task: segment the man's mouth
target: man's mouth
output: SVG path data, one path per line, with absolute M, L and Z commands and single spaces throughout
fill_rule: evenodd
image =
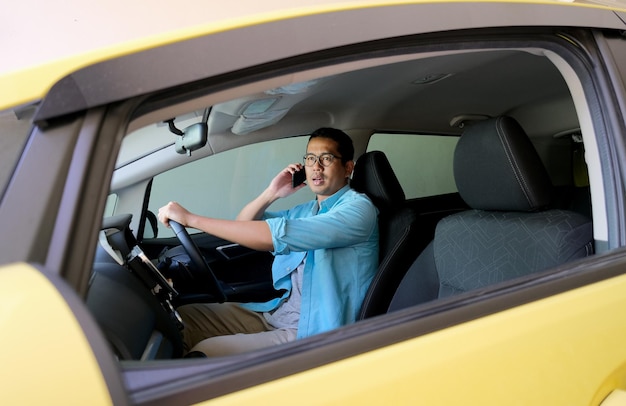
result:
M 311 179 L 311 183 L 314 185 L 318 186 L 322 184 L 324 181 L 323 177 L 321 176 L 313 176 Z

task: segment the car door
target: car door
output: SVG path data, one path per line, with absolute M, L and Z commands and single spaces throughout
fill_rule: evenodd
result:
M 4 324 L 13 328 L 3 330 L 1 356 L 6 368 L 11 368 L 11 372 L 4 374 L 6 380 L 12 383 L 3 387 L 3 398 L 6 403 L 20 404 L 24 403 L 129 404 L 127 395 L 108 348 L 91 316 L 81 311 L 83 303 L 76 295 L 59 277 L 40 269 L 22 263 L 3 267 L 0 273 L 5 313 Z M 65 371 L 81 371 L 69 380 Z

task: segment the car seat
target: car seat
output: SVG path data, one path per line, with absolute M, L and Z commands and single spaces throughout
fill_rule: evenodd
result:
M 454 175 L 459 193 L 471 209 L 443 218 L 437 225 L 434 239 L 419 256 L 405 275 L 390 303 L 389 312 L 435 299 L 454 295 L 531 273 L 541 271 L 592 253 L 592 223 L 587 217 L 571 211 L 547 209 L 552 196 L 552 185 L 547 172 L 528 136 L 514 118 L 503 116 L 475 123 L 464 132 L 457 145 L 454 157 Z
M 362 155 L 356 162 L 351 183 L 354 189 L 367 195 L 379 210 L 379 265 L 378 270 L 367 292 L 358 319 L 362 319 L 385 313 L 389 305 L 390 300 L 404 274 L 419 253 L 420 249 L 425 247 L 431 239 L 420 236 L 418 225 L 418 214 L 407 206 L 405 194 L 385 154 L 380 151 L 371 151 Z

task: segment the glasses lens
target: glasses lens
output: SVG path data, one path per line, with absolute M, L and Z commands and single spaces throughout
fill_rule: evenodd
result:
M 320 154 L 319 160 L 322 166 L 327 167 L 331 165 L 333 161 L 334 157 L 332 154 L 322 154 L 321 156 Z
M 332 154 L 328 153 L 323 153 L 319 157 L 313 154 L 308 154 L 303 157 L 304 162 L 305 166 L 310 166 L 308 167 L 314 166 L 316 162 L 319 162 L 321 166 L 327 167 L 331 165 L 336 157 Z
M 308 154 L 303 157 L 305 166 L 313 166 L 317 160 L 317 158 L 316 156 L 312 154 Z

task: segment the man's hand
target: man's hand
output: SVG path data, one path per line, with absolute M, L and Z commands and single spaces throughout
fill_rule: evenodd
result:
M 274 177 L 267 189 L 277 198 L 283 198 L 288 196 L 306 186 L 305 184 L 298 185 L 295 189 L 292 186 L 292 176 L 294 172 L 301 170 L 305 170 L 302 164 L 296 163 L 291 164 Z
M 170 227 L 169 220 L 173 220 L 179 223 L 185 227 L 188 227 L 188 220 L 191 215 L 191 213 L 184 208 L 179 204 L 175 202 L 170 202 L 159 209 L 158 214 L 158 218 L 162 223 L 168 227 Z

